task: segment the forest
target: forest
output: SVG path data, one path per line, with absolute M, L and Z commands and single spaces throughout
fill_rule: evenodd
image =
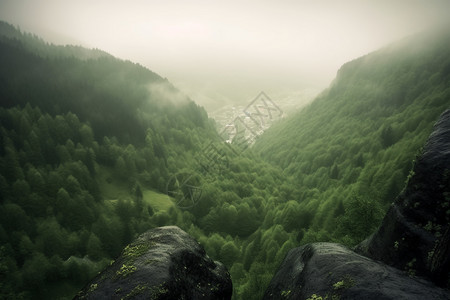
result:
M 450 105 L 450 36 L 448 31 L 412 37 L 345 64 L 339 71 L 334 82 L 307 107 L 276 124 L 256 140 L 255 146 L 242 148 L 238 142 L 227 144 L 217 134 L 215 123 L 200 106 L 180 92 L 167 80 L 138 64 L 117 59 L 103 51 L 49 44 L 34 35 L 24 33 L 5 23 L 0 25 L 0 299 L 70 299 L 94 276 L 119 255 L 123 248 L 141 233 L 158 226 L 177 225 L 199 241 L 209 256 L 225 264 L 233 280 L 233 299 L 261 299 L 266 287 L 288 250 L 314 241 L 334 241 L 353 247 L 373 232 L 379 224 L 388 206 L 404 186 L 414 160 L 437 118 Z M 187 203 L 180 182 L 189 179 L 201 191 L 192 203 Z

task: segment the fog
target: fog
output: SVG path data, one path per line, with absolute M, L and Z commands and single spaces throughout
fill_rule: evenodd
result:
M 172 0 L 164 1 L 148 0 L 126 1 L 118 0 L 74 1 L 52 0 L 0 0 L 0 19 L 19 27 L 23 31 L 32 32 L 53 43 L 60 44 L 73 44 L 102 49 L 117 57 L 139 63 L 166 78 L 200 104 L 211 110 L 227 103 L 245 103 L 251 101 L 262 89 L 274 99 L 299 97 L 298 101 L 303 101 L 302 96 L 326 87 L 334 77 L 338 68 L 345 62 L 368 53 L 403 37 L 440 25 L 450 18 L 450 0 L 332 0 L 240 1 Z

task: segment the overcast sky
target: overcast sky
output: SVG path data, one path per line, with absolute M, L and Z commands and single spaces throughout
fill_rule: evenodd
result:
M 261 90 L 277 95 L 295 93 L 309 87 L 326 87 L 334 77 L 338 68 L 345 62 L 368 53 L 398 39 L 450 19 L 450 0 L 310 0 L 258 1 L 210 0 L 0 0 L 0 19 L 20 27 L 24 31 L 32 32 L 51 42 L 61 44 L 76 44 L 92 48 L 99 48 L 121 58 L 137 62 L 165 77 L 201 103 L 210 98 L 216 100 L 229 99 L 247 102 Z

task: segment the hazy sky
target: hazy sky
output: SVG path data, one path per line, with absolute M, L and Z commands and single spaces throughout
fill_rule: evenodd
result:
M 450 0 L 293 0 L 227 1 L 202 0 L 0 0 L 0 19 L 20 27 L 24 31 L 32 32 L 51 42 L 77 44 L 91 48 L 99 48 L 121 58 L 137 62 L 165 77 L 201 103 L 210 98 L 216 100 L 229 99 L 249 102 L 261 89 L 273 95 L 284 95 L 297 92 L 309 87 L 326 87 L 334 77 L 338 68 L 345 62 L 368 53 L 405 36 L 450 19 Z

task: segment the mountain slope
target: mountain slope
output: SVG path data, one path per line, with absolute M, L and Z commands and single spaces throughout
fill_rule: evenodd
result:
M 71 112 L 75 114 L 83 121 L 89 121 L 98 136 L 115 136 L 122 142 L 143 144 L 147 128 L 153 126 L 153 130 L 163 120 L 154 120 L 166 115 L 176 129 L 182 130 L 198 126 L 208 128 L 206 112 L 177 90 L 166 80 L 142 66 L 126 61 L 122 61 L 106 54 L 98 55 L 98 50 L 84 50 L 77 53 L 72 51 L 73 47 L 63 47 L 46 44 L 37 38 L 17 32 L 0 37 L 0 100 L 3 107 L 7 108 L 19 105 L 23 107 L 27 102 L 37 106 L 44 112 L 53 115 Z M 0 28 L 5 27 L 10 29 L 7 24 L 0 24 Z
M 288 249 L 294 245 L 296 232 L 288 233 L 279 222 L 287 198 L 297 193 L 278 169 L 260 160 L 249 151 L 242 153 L 220 140 L 204 110 L 184 96 L 158 75 L 138 65 L 85 49 L 73 55 L 73 48 L 48 45 L 38 38 L 17 32 L 0 37 L 0 275 L 0 298 L 49 299 L 72 298 L 84 284 L 119 255 L 122 249 L 139 234 L 157 226 L 177 225 L 201 242 L 209 256 L 224 263 L 233 278 L 235 299 L 260 299 L 274 270 Z M 297 222 L 287 221 L 290 231 Z M 275 206 L 279 210 L 275 220 Z M 288 208 L 296 207 L 291 201 Z
M 214 138 L 215 131 L 204 110 L 179 92 L 165 79 L 139 65 L 117 59 L 101 51 L 49 45 L 36 37 L 21 33 L 6 23 L 0 23 L 0 274 L 0 298 L 19 298 L 48 299 L 73 296 L 81 286 L 120 253 L 121 249 L 139 233 L 156 226 L 183 222 L 182 213 L 166 194 L 166 185 L 173 171 L 192 165 L 194 153 L 206 142 Z
M 352 228 L 367 228 L 361 232 L 353 232 L 354 237 L 359 235 L 361 239 L 376 227 L 381 217 L 380 210 L 385 209 L 403 187 L 413 159 L 430 132 L 434 121 L 450 104 L 450 31 L 442 31 L 412 37 L 345 64 L 339 71 L 335 80 L 313 103 L 295 115 L 271 128 L 260 137 L 254 148 L 266 161 L 281 166 L 287 175 L 292 176 L 303 192 L 301 200 L 304 206 L 313 206 L 313 228 L 304 241 L 325 240 L 342 235 L 336 225 L 340 215 L 359 207 L 361 211 L 371 209 L 374 213 L 366 216 L 368 224 L 362 224 L 341 220 L 341 225 L 348 231 Z M 323 234 L 316 234 L 324 228 Z

